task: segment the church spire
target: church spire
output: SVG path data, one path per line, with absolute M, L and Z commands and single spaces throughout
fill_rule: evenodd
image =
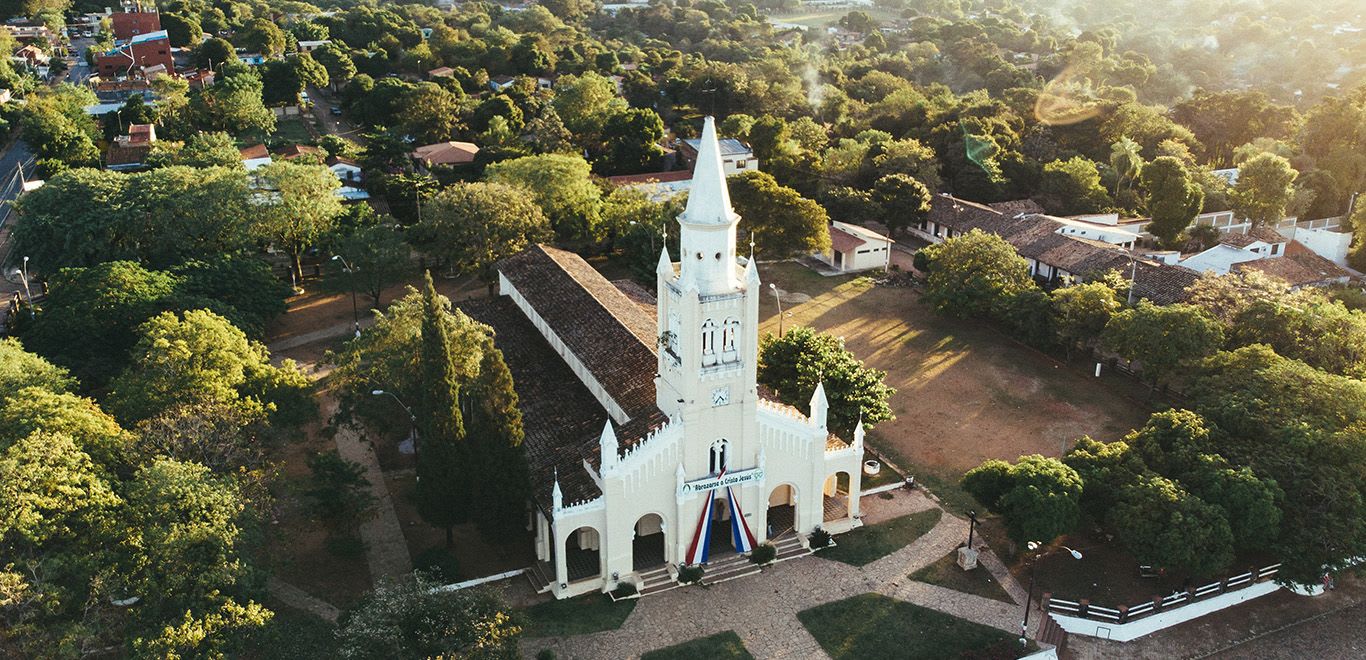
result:
M 810 415 L 809 419 L 812 426 L 823 429 L 827 428 L 827 423 L 829 403 L 823 386 L 823 382 L 819 382 L 814 392 L 810 401 Z
M 725 179 L 725 173 L 714 118 L 708 115 L 705 119 L 692 178 L 692 183 L 684 212 L 680 217 L 681 222 L 689 224 L 711 224 L 726 225 L 738 222 L 738 217 L 733 211 Z

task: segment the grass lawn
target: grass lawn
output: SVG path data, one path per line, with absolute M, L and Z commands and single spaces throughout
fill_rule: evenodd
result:
M 272 602 L 267 602 L 274 615 L 268 624 L 253 637 L 252 652 L 246 656 L 263 660 L 293 660 L 305 658 L 337 657 L 336 626 L 311 614 Z
M 631 599 L 614 602 L 605 594 L 594 593 L 570 599 L 549 601 L 526 608 L 523 612 L 526 618 L 525 635 L 531 637 L 569 636 L 618 629 L 634 608 L 639 599 Z
M 1011 604 L 1015 604 L 1006 591 L 987 569 L 981 565 L 970 571 L 965 571 L 957 565 L 957 550 L 910 575 L 910 579 L 966 593 L 980 596 Z
M 903 660 L 937 660 L 962 657 L 967 654 L 971 657 L 1018 657 L 1017 638 L 1012 634 L 878 594 L 865 594 L 798 612 L 798 618 L 829 655 L 836 660 L 846 658 L 864 660 L 892 659 Z
M 943 513 L 940 509 L 935 508 L 892 519 L 878 524 L 868 525 L 838 536 L 835 547 L 821 550 L 819 556 L 856 566 L 863 566 L 902 548 L 911 543 L 934 527 Z
M 737 634 L 732 631 L 728 631 L 646 653 L 641 656 L 641 660 L 691 660 L 695 658 L 753 660 L 753 656 L 746 650 Z
M 312 134 L 305 125 L 302 117 L 285 117 L 277 120 L 277 126 L 272 138 L 297 143 L 311 143 L 313 139 Z

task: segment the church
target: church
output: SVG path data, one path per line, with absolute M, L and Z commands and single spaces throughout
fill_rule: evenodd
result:
M 731 207 L 714 120 L 707 117 L 700 142 L 693 187 L 679 222 L 681 261 L 672 262 L 666 249 L 659 258 L 654 294 L 632 282 L 610 282 L 577 255 L 540 244 L 497 264 L 499 296 L 459 304 L 464 313 L 493 327 L 518 391 L 534 488 L 527 522 L 535 537 L 536 564 L 529 574 L 540 589 L 561 598 L 632 584 L 644 594 L 675 587 L 679 567 L 703 565 L 705 583 L 755 571 L 745 556 L 759 544 L 773 542 L 781 559 L 809 553 L 807 538 L 817 527 L 836 534 L 859 526 L 860 471 L 864 454 L 862 425 L 848 442 L 827 429 L 828 402 L 820 385 L 811 394 L 809 415 L 781 402 L 756 381 L 761 283 L 756 262 L 737 254 L 737 215 Z

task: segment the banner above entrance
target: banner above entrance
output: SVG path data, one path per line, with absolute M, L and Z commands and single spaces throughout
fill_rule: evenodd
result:
M 708 492 L 722 488 L 745 485 L 763 480 L 765 471 L 760 467 L 750 469 L 738 472 L 722 474 L 684 483 L 681 487 L 680 495 L 685 496 L 700 493 Z

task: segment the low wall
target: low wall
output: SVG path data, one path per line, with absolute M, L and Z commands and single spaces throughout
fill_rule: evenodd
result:
M 1121 624 L 1073 616 L 1052 611 L 1048 613 L 1067 633 L 1124 642 L 1131 641 L 1152 633 L 1277 591 L 1282 587 L 1273 581 L 1265 581 L 1215 596 L 1191 602 Z

